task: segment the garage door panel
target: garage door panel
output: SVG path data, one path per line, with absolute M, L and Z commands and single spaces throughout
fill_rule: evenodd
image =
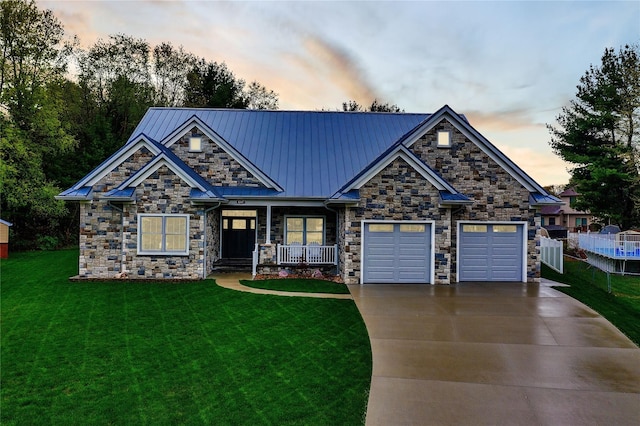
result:
M 367 283 L 421 283 L 428 282 L 430 275 L 431 259 L 430 236 L 431 228 L 430 224 L 400 223 L 376 223 L 374 224 L 365 224 L 363 255 L 363 281 Z
M 523 249 L 523 224 L 479 224 L 461 225 L 459 255 L 459 281 L 522 281 Z

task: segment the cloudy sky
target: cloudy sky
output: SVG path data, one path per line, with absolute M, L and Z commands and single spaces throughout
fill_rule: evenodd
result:
M 562 107 L 575 95 L 577 82 L 591 64 L 598 64 L 605 48 L 640 43 L 640 1 L 449 1 L 375 2 L 353 1 L 241 2 L 136 0 L 132 1 L 94 0 L 37 0 L 39 7 L 53 10 L 70 35 L 77 35 L 84 47 L 117 32 L 147 40 L 152 46 L 166 41 L 212 61 L 225 62 L 237 76 L 248 81 L 256 80 L 278 93 L 281 109 L 300 110 L 339 109 L 343 101 L 352 99 L 368 105 L 373 99 L 396 104 L 408 112 L 434 112 L 445 104 L 466 115 L 473 126 L 541 184 L 565 184 L 568 180 L 567 166 L 551 152 L 546 124 L 553 124 Z

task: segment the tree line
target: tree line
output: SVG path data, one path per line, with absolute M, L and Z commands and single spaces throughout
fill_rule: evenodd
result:
M 12 246 L 17 249 L 52 248 L 77 241 L 78 223 L 77 204 L 66 204 L 53 198 L 63 189 L 71 186 L 124 144 L 148 108 L 153 106 L 258 109 L 278 109 L 278 94 L 256 81 L 248 83 L 234 74 L 225 63 L 207 60 L 166 42 L 153 47 L 143 39 L 117 33 L 82 50 L 78 39 L 66 36 L 63 26 L 50 10 L 39 9 L 33 0 L 1 0 L 0 5 L 0 182 L 0 218 L 12 222 Z M 571 183 L 582 195 L 578 206 L 625 229 L 640 226 L 640 66 L 638 46 L 627 46 L 618 51 L 606 49 L 600 67 L 592 65 L 580 81 L 576 98 L 559 114 L 556 126 L 548 125 L 552 137 L 551 145 L 557 154 L 573 165 Z M 342 111 L 403 112 L 397 105 L 377 101 L 366 107 L 352 100 L 342 103 Z
M 145 40 L 122 34 L 111 35 L 107 40 L 100 40 L 87 49 L 79 49 L 79 40 L 66 36 L 63 25 L 50 10 L 40 10 L 33 0 L 3 0 L 0 4 L 0 48 L 2 52 L 0 68 L 0 216 L 12 224 L 12 246 L 18 249 L 35 248 L 48 248 L 75 241 L 78 228 L 76 206 L 53 199 L 64 188 L 68 188 L 102 162 L 126 141 L 148 108 L 153 106 L 258 109 L 278 109 L 278 94 L 255 81 L 248 83 L 235 75 L 224 62 L 208 61 L 168 42 L 153 47 Z

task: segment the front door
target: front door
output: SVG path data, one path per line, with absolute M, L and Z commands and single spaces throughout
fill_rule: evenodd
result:
M 256 223 L 256 217 L 240 216 L 233 215 L 234 212 L 223 212 L 222 223 L 222 257 L 228 259 L 251 258 L 255 243 Z

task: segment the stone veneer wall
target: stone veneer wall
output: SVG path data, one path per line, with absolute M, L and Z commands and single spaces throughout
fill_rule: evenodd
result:
M 80 203 L 79 268 L 79 276 L 89 278 L 112 278 L 121 271 L 122 251 L 122 217 L 120 212 L 110 206 L 105 202 L 94 201 Z
M 146 147 L 141 147 L 121 164 L 97 182 L 93 187 L 94 201 L 80 203 L 79 268 L 79 276 L 90 278 L 111 278 L 122 270 L 122 235 L 123 231 L 122 222 L 122 213 L 115 208 L 100 200 L 101 194 L 114 188 L 138 170 L 152 158 L 151 152 Z
M 539 240 L 540 218 L 539 211 L 531 209 L 529 203 L 529 191 L 464 135 L 458 131 L 449 121 L 443 120 L 412 145 L 410 149 L 459 191 L 473 200 L 473 205 L 454 210 L 451 239 L 453 243 L 451 252 L 452 266 L 451 264 L 452 280 L 455 280 L 457 249 L 455 245 L 457 234 L 457 222 L 461 220 L 496 221 L 523 221 L 528 223 L 527 264 L 527 281 L 539 281 Z M 451 131 L 451 148 L 437 148 L 437 131 Z
M 206 273 L 207 275 L 213 271 L 214 264 L 220 257 L 220 239 L 221 235 L 220 228 L 220 209 L 214 209 L 209 211 L 205 215 L 205 219 L 206 227 L 205 225 L 206 239 Z
M 136 204 L 123 204 L 123 212 L 118 211 L 99 198 L 89 203 L 81 205 L 81 234 L 80 275 L 89 278 L 113 278 L 115 274 L 123 270 L 127 272 L 130 279 L 201 279 L 204 271 L 204 208 L 200 206 L 192 206 L 188 200 L 190 187 L 164 165 L 136 189 Z M 189 254 L 185 256 L 157 255 L 137 255 L 138 213 L 189 214 Z M 109 176 L 106 180 L 110 181 L 115 177 Z
M 194 128 L 179 140 L 174 143 L 171 147 L 174 153 L 201 176 L 214 186 L 237 186 L 264 187 L 264 185 L 218 145 L 200 132 L 195 126 Z M 191 136 L 202 137 L 201 152 L 193 152 L 189 150 L 189 139 Z
M 434 220 L 435 244 L 435 284 L 449 284 L 451 277 L 451 249 L 450 210 L 438 207 L 440 193 L 426 179 L 402 159 L 398 158 L 360 188 L 360 202 L 357 207 L 348 207 L 345 212 L 344 251 L 343 268 L 345 282 L 351 284 L 360 283 L 362 249 L 361 240 L 361 220 Z

